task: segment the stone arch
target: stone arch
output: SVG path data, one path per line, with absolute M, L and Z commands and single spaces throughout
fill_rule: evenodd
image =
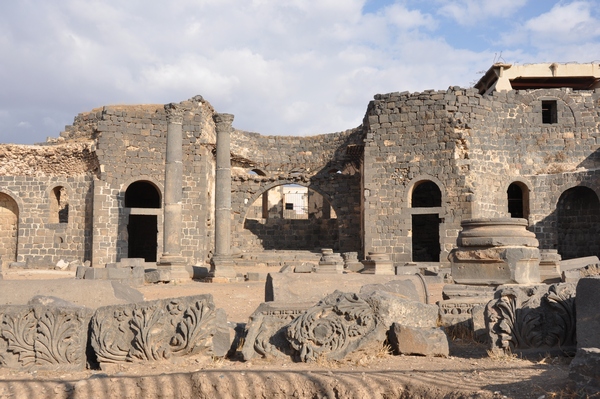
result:
M 7 263 L 17 261 L 17 255 L 19 236 L 19 217 L 21 213 L 22 207 L 16 197 L 5 190 L 0 190 L 0 266 L 5 262 Z
M 600 256 L 600 244 L 598 239 L 600 232 L 600 201 L 597 193 L 592 189 L 583 185 L 578 185 L 563 191 L 558 200 L 556 206 L 557 248 L 563 259 L 570 259 L 580 257 L 596 255 Z
M 261 187 L 258 191 L 248 198 L 244 200 L 244 204 L 245 210 L 242 212 L 240 212 L 241 216 L 241 224 L 246 219 L 250 206 L 265 193 L 275 187 L 285 185 L 290 185 L 294 184 L 303 186 L 308 188 L 316 192 L 325 198 L 329 203 L 336 213 L 338 213 L 337 207 L 330 195 L 317 186 L 306 182 L 296 180 L 288 179 L 290 180 L 279 180 L 274 182 L 270 182 Z
M 525 104 L 530 105 L 534 101 L 553 100 L 560 101 L 565 108 L 569 110 L 573 119 L 574 127 L 578 127 L 582 124 L 581 115 L 574 110 L 573 106 L 575 103 L 571 97 L 564 91 L 560 91 L 560 95 L 558 95 L 558 89 L 540 89 L 535 91 L 528 93 L 528 101 L 524 101 Z
M 322 247 L 340 248 L 340 225 L 337 218 L 333 218 L 329 216 L 330 207 L 337 212 L 330 196 L 319 188 L 306 182 L 289 179 L 268 182 L 249 198 L 244 199 L 244 208 L 240 215 L 239 224 L 236 222 L 243 248 L 247 249 L 264 250 L 312 250 Z M 306 189 L 305 199 L 307 208 L 304 215 L 295 215 L 294 212 L 285 208 L 287 197 L 278 197 L 275 202 L 278 202 L 276 213 L 281 211 L 281 216 L 273 217 L 272 203 L 267 203 L 270 213 L 265 217 L 260 217 L 259 203 L 251 213 L 250 210 L 256 202 L 262 202 L 262 207 L 264 213 L 264 199 L 271 190 L 288 185 L 296 185 Z M 321 213 L 311 212 L 310 205 L 312 200 L 321 201 Z M 323 212 L 324 204 L 325 200 L 327 204 L 327 212 Z M 319 195 L 311 198 L 311 192 Z
M 438 190 L 439 190 L 440 196 L 439 206 L 446 202 L 445 186 L 442 181 L 433 176 L 429 175 L 419 175 L 412 179 L 406 188 L 405 193 L 406 202 L 409 208 L 413 208 L 412 201 L 413 194 L 415 189 L 420 185 L 424 183 L 430 182 L 436 185 Z

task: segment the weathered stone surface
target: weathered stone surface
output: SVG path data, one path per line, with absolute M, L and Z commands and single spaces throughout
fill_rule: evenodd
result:
M 91 321 L 91 343 L 99 363 L 111 363 L 161 361 L 176 357 L 199 355 L 208 355 L 223 356 L 227 351 L 229 334 L 224 335 L 225 327 L 217 325 L 219 321 L 223 322 L 221 314 L 218 318 L 211 294 L 152 301 L 128 305 L 107 306 L 97 309 Z M 213 344 L 214 339 L 219 345 Z
M 496 293 L 494 299 L 488 303 L 486 310 L 486 324 L 488 329 L 492 351 L 532 352 L 573 351 L 575 346 L 575 330 L 576 326 L 575 313 L 575 284 L 561 283 L 552 285 L 522 286 L 512 286 L 500 287 Z
M 285 337 L 285 326 L 287 325 L 313 305 L 313 303 L 297 303 L 263 302 L 252 314 L 249 321 L 243 347 L 241 352 L 244 360 L 248 361 L 258 355 L 263 357 L 284 355 L 289 356 L 293 355 L 293 350 Z
M 6 280 L 0 281 L 0 304 L 27 304 L 30 299 L 38 295 L 58 297 L 77 305 L 95 309 L 101 306 L 130 303 L 143 301 L 143 295 L 137 290 L 114 281 L 98 280 L 56 279 L 54 280 Z
M 83 370 L 86 366 L 86 354 L 88 327 L 93 311 L 84 307 L 69 306 L 66 301 L 38 298 L 34 302 L 48 303 L 48 306 L 39 305 L 25 306 L 16 305 L 0 306 L 0 362 L 4 367 L 44 370 Z M 60 306 L 55 306 L 53 302 Z
M 471 219 L 462 221 L 461 225 L 463 229 L 459 234 L 457 241 L 458 248 L 453 249 L 448 256 L 452 266 L 452 276 L 455 282 L 462 284 L 485 284 L 492 285 L 517 283 L 522 284 L 540 283 L 539 268 L 540 255 L 538 248 L 538 242 L 534 234 L 526 229 L 528 223 L 526 219 L 508 218 L 489 219 Z
M 330 359 L 340 360 L 350 353 L 355 351 L 374 350 L 382 344 L 385 338 L 388 327 L 379 312 L 379 303 L 373 298 L 364 298 L 356 294 L 350 293 L 334 292 L 293 320 L 287 327 L 286 336 L 290 344 L 298 353 L 299 359 L 304 362 L 316 360 L 320 355 Z
M 393 263 L 390 259 L 389 255 L 385 253 L 369 252 L 366 258 L 363 262 L 364 267 L 361 271 L 362 274 L 371 274 L 392 275 L 396 274 Z
M 562 272 L 573 269 L 578 269 L 586 266 L 600 263 L 600 259 L 596 256 L 590 256 L 586 257 L 576 258 L 564 260 L 560 260 L 560 271 Z
M 591 264 L 577 268 L 570 269 L 563 271 L 561 277 L 563 282 L 573 283 L 577 283 L 581 278 L 600 275 L 600 263 L 595 264 Z
M 449 347 L 447 335 L 442 328 L 422 328 L 406 326 L 399 323 L 393 323 L 389 333 L 389 339 L 392 349 L 395 354 L 434 356 L 441 356 L 445 357 L 449 355 Z
M 600 302 L 600 276 L 595 277 L 589 277 L 583 278 L 577 283 L 575 304 L 576 308 L 577 340 L 577 348 L 600 348 L 600 313 L 598 309 Z
M 560 269 L 561 257 L 557 250 L 551 249 L 540 250 L 540 262 L 539 266 L 540 274 L 540 281 L 548 284 L 561 282 L 561 273 Z
M 339 253 L 334 253 L 332 249 L 328 248 L 322 248 L 322 256 L 317 267 L 314 268 L 315 273 L 326 274 L 339 274 L 343 273 L 344 265 L 344 261 Z
M 569 378 L 575 383 L 575 388 L 578 393 L 589 395 L 589 397 L 595 397 L 600 394 L 600 348 L 585 348 L 579 347 L 575 358 L 571 361 L 570 366 Z
M 345 292 L 360 292 L 361 286 L 372 284 L 385 284 L 391 281 L 411 281 L 419 296 L 419 301 L 426 303 L 434 303 L 442 299 L 441 288 L 436 290 L 437 286 L 443 286 L 443 280 L 435 276 L 399 276 L 352 274 L 333 275 L 323 274 L 269 273 L 265 287 L 265 301 L 288 302 L 310 302 L 315 303 L 337 290 Z
M 294 270 L 295 273 L 312 273 L 314 270 L 314 265 L 310 263 L 304 262 L 295 267 Z
M 408 326 L 417 327 L 437 327 L 439 318 L 439 309 L 437 305 L 423 303 L 415 301 L 403 299 L 391 293 L 382 291 L 377 291 L 365 297 L 365 300 L 378 302 L 378 313 L 386 326 L 390 326 L 395 322 Z
M 360 288 L 360 294 L 370 294 L 377 291 L 383 291 L 391 293 L 401 298 L 410 300 L 415 301 L 419 301 L 422 299 L 416 289 L 413 281 L 409 280 L 394 280 L 381 284 L 369 284 L 365 285 Z
M 440 301 L 438 304 L 440 313 L 440 321 L 443 326 L 451 326 L 462 325 L 469 329 L 473 328 L 473 309 L 478 306 L 485 306 L 489 301 L 493 299 L 493 294 L 488 297 L 483 296 L 469 297 L 463 297 Z

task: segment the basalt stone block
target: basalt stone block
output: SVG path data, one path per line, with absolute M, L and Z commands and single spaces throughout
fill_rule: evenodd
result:
M 222 318 L 218 316 L 211 294 L 143 302 L 127 305 L 108 306 L 97 309 L 91 322 L 90 340 L 98 361 L 101 365 L 114 363 L 159 361 L 186 356 L 207 355 L 224 356 L 230 345 L 222 343 L 229 341 L 229 334 L 225 335 L 226 327 L 217 325 Z
M 401 298 L 391 293 L 382 291 L 378 291 L 364 297 L 367 301 L 377 303 L 378 313 L 384 323 L 388 328 L 395 322 L 408 326 L 417 327 L 437 327 L 439 318 L 439 309 L 437 305 L 418 302 Z
M 392 349 L 395 354 L 431 356 L 438 356 L 447 357 L 449 354 L 449 347 L 447 335 L 442 328 L 422 328 L 406 326 L 398 323 L 393 323 L 389 333 L 389 339 Z
M 463 229 L 459 234 L 457 241 L 458 247 L 452 250 L 448 257 L 451 263 L 453 280 L 460 284 L 486 284 L 490 285 L 511 284 L 528 284 L 540 282 L 539 265 L 540 257 L 537 240 L 534 234 L 526 229 L 528 223 L 526 219 L 508 218 L 499 218 L 495 219 L 472 219 L 463 221 L 461 225 Z
M 6 367 L 21 369 L 68 371 L 84 370 L 86 366 L 86 351 L 89 325 L 93 310 L 87 308 L 71 305 L 64 301 L 44 301 L 40 299 L 41 303 L 48 303 L 48 306 L 40 305 L 24 306 L 16 305 L 0 306 L 0 363 Z M 59 306 L 52 306 L 53 302 Z
M 593 397 L 600 396 L 600 348 L 579 348 L 575 357 L 570 364 L 569 378 L 574 382 L 578 393 L 589 395 L 588 397 Z
M 576 297 L 575 301 L 576 305 L 577 331 L 577 348 L 600 348 L 600 313 L 597 308 L 600 304 L 600 276 L 583 278 L 577 283 L 576 290 Z
M 487 327 L 490 339 L 491 348 L 492 352 L 513 352 L 543 354 L 547 353 L 574 352 L 576 341 L 575 297 L 575 285 L 570 283 L 561 283 L 550 285 L 522 286 L 510 286 L 500 287 L 496 292 L 494 299 L 488 303 L 485 314 Z
M 267 357 L 272 356 L 276 357 L 281 356 L 292 356 L 293 350 L 285 337 L 285 327 L 287 325 L 313 305 L 313 303 L 296 303 L 264 302 L 254 311 L 249 320 L 246 331 L 246 335 L 241 353 L 244 360 L 247 361 L 257 356 Z

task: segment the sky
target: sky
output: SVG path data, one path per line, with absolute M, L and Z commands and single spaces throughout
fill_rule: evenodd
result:
M 445 90 L 450 86 L 471 87 L 495 61 L 517 64 L 548 62 L 600 62 L 600 0 L 564 1 L 542 0 L 140 0 L 19 0 L 0 3 L 0 143 L 34 144 L 59 135 L 76 115 L 107 104 L 164 104 L 202 95 L 219 112 L 235 114 L 234 128 L 270 135 L 312 135 L 341 131 L 360 126 L 368 104 L 375 94 L 406 91 Z

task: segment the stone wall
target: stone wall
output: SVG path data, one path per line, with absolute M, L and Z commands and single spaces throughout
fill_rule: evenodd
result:
M 422 180 L 434 181 L 442 192 L 442 209 L 429 209 L 429 214 L 439 211 L 440 227 L 441 260 L 445 260 L 448 250 L 454 243 L 461 219 L 477 217 L 509 217 L 507 190 L 512 182 L 523 188 L 527 217 L 543 248 L 558 248 L 558 240 L 556 208 L 561 195 L 571 187 L 585 186 L 600 194 L 598 175 L 600 134 L 600 91 L 573 91 L 569 89 L 551 89 L 503 92 L 484 97 L 471 89 L 450 88 L 446 91 L 415 93 L 394 93 L 376 96 L 369 106 L 365 120 L 367 128 L 363 179 L 364 201 L 365 250 L 383 250 L 391 253 L 395 262 L 412 260 L 412 227 L 410 217 L 427 211 L 410 207 L 411 190 Z M 543 123 L 542 101 L 555 103 L 555 123 Z M 563 250 L 578 254 L 600 250 L 597 246 L 572 251 L 567 247 L 577 241 L 569 237 L 571 244 L 562 244 Z

